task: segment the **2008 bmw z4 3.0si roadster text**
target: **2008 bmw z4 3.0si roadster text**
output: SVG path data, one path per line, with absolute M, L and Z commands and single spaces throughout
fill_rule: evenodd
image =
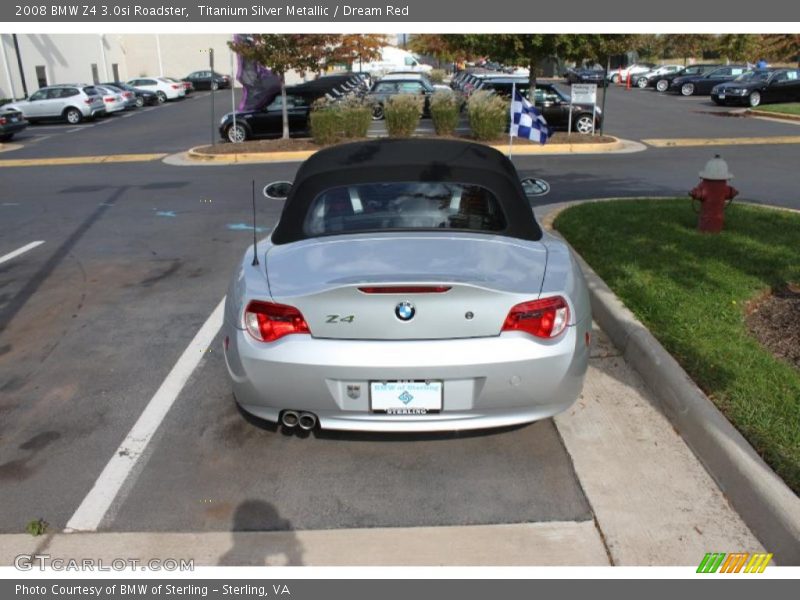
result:
M 585 280 L 567 245 L 539 228 L 525 192 L 545 182 L 520 179 L 510 160 L 495 149 L 469 142 L 412 139 L 367 141 L 333 147 L 314 154 L 300 168 L 293 184 L 266 186 L 265 195 L 287 198 L 280 219 L 270 235 L 245 253 L 232 280 L 226 302 L 224 329 L 225 357 L 236 400 L 246 412 L 290 427 L 380 431 L 445 431 L 507 426 L 547 418 L 571 406 L 581 391 L 588 362 L 591 313 Z

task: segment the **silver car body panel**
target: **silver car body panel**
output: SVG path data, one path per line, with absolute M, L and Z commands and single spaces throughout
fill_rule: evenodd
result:
M 591 316 L 586 281 L 566 244 L 549 234 L 534 242 L 486 234 L 425 233 L 394 233 L 332 236 L 275 246 L 267 239 L 258 244 L 259 265 L 252 266 L 253 248 L 247 249 L 231 281 L 226 302 L 224 335 L 227 340 L 226 361 L 236 399 L 243 409 L 264 419 L 277 421 L 283 409 L 315 412 L 322 428 L 368 431 L 422 431 L 461 430 L 514 425 L 547 418 L 570 407 L 580 393 L 588 363 Z M 370 410 L 370 382 L 428 380 L 443 382 L 442 411 L 420 415 L 375 413 Z M 566 299 L 571 315 L 565 331 L 553 339 L 540 339 L 519 331 L 499 331 L 512 305 L 558 294 Z M 299 308 L 308 323 L 312 335 L 293 334 L 268 344 L 256 340 L 244 329 L 243 310 L 252 299 L 278 302 Z M 442 294 L 364 294 L 356 289 L 362 285 L 441 284 L 453 288 Z M 392 311 L 400 300 L 413 302 L 419 311 L 411 323 L 400 323 Z M 355 315 L 351 323 L 326 323 L 328 314 Z

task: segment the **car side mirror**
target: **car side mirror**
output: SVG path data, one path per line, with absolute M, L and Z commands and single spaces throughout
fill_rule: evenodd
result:
M 292 182 L 286 181 L 277 181 L 266 185 L 263 189 L 263 194 L 267 199 L 276 200 L 285 200 L 288 196 L 292 188 Z
M 550 184 L 544 180 L 536 178 L 525 178 L 520 181 L 527 199 L 543 196 L 550 192 Z

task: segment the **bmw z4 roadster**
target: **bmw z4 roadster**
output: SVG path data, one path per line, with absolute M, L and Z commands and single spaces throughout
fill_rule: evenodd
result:
M 567 245 L 539 227 L 527 198 L 546 189 L 544 181 L 532 179 L 520 181 L 511 160 L 495 149 L 465 141 L 406 139 L 359 142 L 321 150 L 302 164 L 293 183 L 279 182 L 266 186 L 265 196 L 286 199 L 280 219 L 268 237 L 246 251 L 234 275 L 227 295 L 224 323 L 225 358 L 236 400 L 245 411 L 287 427 L 377 431 L 447 431 L 509 426 L 547 418 L 568 408 L 580 394 L 588 362 L 592 318 L 585 280 Z

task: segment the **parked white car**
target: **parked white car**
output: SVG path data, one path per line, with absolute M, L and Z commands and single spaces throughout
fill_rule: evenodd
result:
M 18 101 L 7 104 L 6 108 L 15 109 L 21 112 L 26 120 L 32 122 L 43 119 L 63 119 L 72 124 L 76 124 L 85 119 L 91 119 L 105 114 L 106 110 L 101 93 L 93 86 L 85 84 L 63 84 L 43 87 L 35 92 L 26 100 Z
M 126 110 L 127 103 L 126 99 L 118 92 L 104 86 L 96 85 L 98 86 L 94 86 L 102 95 L 103 100 L 106 111 L 109 114 Z
M 173 81 L 166 77 L 143 77 L 132 79 L 126 83 L 134 87 L 151 91 L 156 93 L 159 103 L 163 103 L 169 100 L 176 100 L 184 97 L 186 93 L 185 87 L 181 84 Z
M 636 63 L 626 67 L 610 70 L 608 74 L 608 80 L 615 83 L 625 82 L 630 74 L 632 84 L 636 80 L 636 76 L 643 74 L 651 70 L 657 66 L 652 63 Z

